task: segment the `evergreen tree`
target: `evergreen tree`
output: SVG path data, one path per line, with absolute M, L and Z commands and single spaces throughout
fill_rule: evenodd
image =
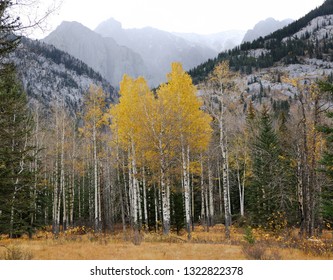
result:
M 320 162 L 323 167 L 322 171 L 326 174 L 330 181 L 323 187 L 322 192 L 322 214 L 324 220 L 332 225 L 333 223 L 333 163 L 333 154 L 332 150 L 333 146 L 333 128 L 332 122 L 328 125 L 318 127 L 318 130 L 324 134 L 326 139 L 327 149 L 324 153 Z M 327 92 L 333 95 L 333 84 L 327 83 L 320 83 L 320 90 L 323 92 Z M 333 118 L 333 112 L 328 112 L 327 116 L 331 121 Z
M 324 166 L 323 171 L 328 177 L 330 179 L 328 184 L 325 185 L 322 190 L 322 212 L 324 220 L 325 220 L 331 224 L 333 224 L 333 183 L 332 185 L 333 177 L 333 155 L 332 151 L 333 145 L 333 128 L 330 126 L 320 127 L 320 131 L 326 135 L 326 139 L 328 148 L 324 154 L 321 161 L 322 165 Z M 328 118 L 333 119 L 333 111 L 327 114 Z
M 0 173 L 0 233 L 8 233 L 10 237 L 14 237 L 26 232 L 32 233 L 31 217 L 32 213 L 33 198 L 31 190 L 34 184 L 34 175 L 31 170 L 31 166 L 33 162 L 32 152 L 33 148 L 29 143 L 32 132 L 33 124 L 29 112 L 27 104 L 27 97 L 16 80 L 15 73 L 7 68 L 6 75 L 0 75 Z
M 278 178 L 279 155 L 281 151 L 277 135 L 273 128 L 271 117 L 269 113 L 269 110 L 265 105 L 260 114 L 259 126 L 257 134 L 253 139 L 252 148 L 253 179 L 252 184 L 252 188 L 249 192 L 249 204 L 248 208 L 253 215 L 253 222 L 257 225 L 263 225 L 272 213 L 277 210 L 278 207 L 276 198 L 276 194 L 278 186 Z

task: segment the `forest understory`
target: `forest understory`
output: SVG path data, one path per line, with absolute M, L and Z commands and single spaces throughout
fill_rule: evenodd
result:
M 301 238 L 298 229 L 285 229 L 280 232 L 269 231 L 259 228 L 251 228 L 231 227 L 231 240 L 224 239 L 224 225 L 216 225 L 208 229 L 198 225 L 192 233 L 192 239 L 188 240 L 186 230 L 178 234 L 172 232 L 168 235 L 164 235 L 160 232 L 147 232 L 141 231 L 137 238 L 131 230 L 124 232 L 120 229 L 110 233 L 96 233 L 91 229 L 83 227 L 72 228 L 55 235 L 47 228 L 37 232 L 30 240 L 27 235 L 16 239 L 11 239 L 4 235 L 0 236 L 0 260 L 333 260 L 333 232 L 325 229 L 319 238 Z

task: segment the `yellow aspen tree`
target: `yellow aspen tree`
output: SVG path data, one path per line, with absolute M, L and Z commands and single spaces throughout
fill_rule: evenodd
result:
M 138 236 L 140 212 L 139 211 L 140 194 L 139 190 L 138 171 L 139 169 L 137 156 L 140 155 L 140 151 L 145 145 L 142 140 L 143 128 L 145 124 L 145 120 L 143 117 L 143 109 L 141 99 L 142 95 L 149 94 L 149 88 L 144 78 L 140 77 L 135 80 L 125 74 L 120 84 L 120 98 L 118 104 L 111 108 L 110 113 L 112 119 L 112 123 L 111 127 L 114 133 L 117 133 L 117 138 L 123 150 L 127 151 L 128 157 L 129 194 L 130 198 L 130 211 L 135 234 L 134 243 L 139 244 L 139 234 Z
M 105 104 L 106 95 L 103 91 L 103 89 L 94 85 L 91 85 L 85 97 L 84 105 L 85 105 L 83 118 L 84 122 L 84 126 L 80 130 L 84 137 L 90 140 L 89 142 L 92 152 L 94 180 L 93 179 L 94 189 L 94 227 L 96 231 L 100 231 L 102 222 L 101 209 L 101 187 L 99 181 L 98 170 L 99 166 L 98 151 L 98 146 L 100 139 L 99 135 L 102 128 L 106 123 L 105 117 L 105 113 L 106 103 Z
M 202 103 L 197 96 L 197 89 L 193 84 L 191 78 L 183 69 L 181 63 L 172 63 L 171 70 L 167 77 L 168 79 L 167 83 L 160 87 L 157 93 L 159 102 L 165 106 L 165 112 L 167 112 L 171 121 L 172 129 L 171 134 L 176 144 L 175 148 L 181 152 L 182 176 L 184 190 L 185 212 L 186 227 L 188 234 L 188 239 L 191 239 L 191 215 L 190 182 L 190 153 L 195 154 L 199 154 L 206 149 L 210 141 L 211 131 L 210 123 L 211 119 L 209 115 L 200 110 Z
M 208 146 L 211 132 L 209 116 L 199 109 L 202 105 L 196 95 L 197 91 L 193 85 L 191 79 L 184 71 L 179 63 L 173 63 L 171 72 L 168 76 L 168 82 L 160 87 L 155 96 L 150 91 L 145 80 L 141 77 L 135 80 L 125 75 L 120 85 L 120 96 L 119 103 L 110 110 L 113 130 L 117 130 L 119 140 L 123 149 L 128 152 L 129 160 L 130 195 L 132 204 L 133 223 L 136 229 L 138 221 L 138 201 L 132 198 L 139 198 L 135 184 L 138 184 L 138 171 L 141 163 L 144 196 L 145 194 L 145 179 L 144 175 L 145 165 L 153 172 L 158 175 L 158 183 L 160 187 L 162 206 L 163 234 L 169 234 L 170 228 L 170 197 L 171 181 L 169 177 L 170 168 L 180 151 L 181 157 L 182 169 L 187 226 L 190 239 L 190 181 L 190 154 L 200 153 Z

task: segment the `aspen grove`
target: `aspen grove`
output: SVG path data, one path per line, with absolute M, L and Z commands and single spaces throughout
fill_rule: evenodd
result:
M 204 226 L 207 231 L 216 224 L 224 224 L 225 237 L 230 239 L 232 224 L 260 227 L 277 232 L 288 226 L 297 226 L 303 236 L 313 236 L 326 226 L 330 227 L 332 220 L 331 190 L 329 186 L 331 164 L 328 158 L 325 134 L 329 134 L 330 118 L 325 118 L 325 112 L 330 110 L 326 102 L 332 94 L 332 86 L 326 82 L 305 84 L 298 80 L 285 78 L 285 82 L 298 89 L 298 96 L 284 107 L 282 103 L 260 104 L 239 99 L 239 82 L 237 74 L 229 70 L 229 63 L 225 61 L 219 64 L 198 90 L 180 63 L 173 63 L 166 82 L 152 92 L 144 78 L 125 75 L 120 83 L 119 100 L 115 105 L 107 103 L 106 93 L 99 87 L 91 85 L 84 98 L 84 105 L 80 113 L 74 116 L 67 112 L 63 101 L 58 102 L 47 119 L 43 118 L 40 106 L 35 106 L 32 111 L 33 126 L 30 121 L 21 143 L 27 150 L 17 164 L 21 172 L 16 175 L 18 181 L 22 173 L 29 177 L 27 184 L 10 189 L 10 179 L 5 189 L 1 218 L 4 222 L 0 232 L 14 236 L 19 236 L 27 232 L 31 235 L 38 228 L 51 225 L 54 234 L 76 227 L 90 228 L 97 232 L 123 231 L 124 236 L 131 235 L 135 244 L 140 244 L 141 232 L 155 231 L 167 235 L 172 231 L 179 233 L 185 230 L 188 240 L 197 225 Z M 26 211 L 27 215 L 22 215 L 20 208 Z

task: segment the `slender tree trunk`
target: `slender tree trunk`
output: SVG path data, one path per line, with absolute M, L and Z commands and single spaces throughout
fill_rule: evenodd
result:
M 161 185 L 161 190 L 162 202 L 162 206 L 163 226 L 163 233 L 164 235 L 168 235 L 170 230 L 170 209 L 168 199 L 169 201 L 168 191 L 168 187 L 166 181 L 164 170 L 161 167 L 160 173 L 161 179 L 160 177 Z
M 10 222 L 9 233 L 9 237 L 12 238 L 14 237 L 13 233 L 14 229 L 14 212 L 16 200 L 17 189 L 18 189 L 16 185 L 16 183 L 14 187 L 14 192 L 12 197 L 11 206 Z
M 301 125 L 302 123 L 303 143 L 303 150 L 301 154 L 302 177 L 302 190 L 304 202 L 303 201 L 304 211 L 304 221 L 301 227 L 301 233 L 305 233 L 308 237 L 312 237 L 311 226 L 311 203 L 310 188 L 311 180 L 309 172 L 308 159 L 309 153 L 308 149 L 307 132 L 307 120 L 305 110 L 305 105 L 303 101 L 303 97 L 300 95 L 300 99 L 302 114 L 302 120 Z
M 246 170 L 245 161 L 244 163 L 243 178 L 241 178 L 240 171 L 240 169 L 238 157 L 237 157 L 236 161 L 237 167 L 237 178 L 239 195 L 240 209 L 240 214 L 243 218 L 244 214 L 244 202 L 245 192 L 244 194 L 245 188 L 245 182 Z
M 132 174 L 131 173 L 132 181 L 132 198 L 133 206 L 132 204 L 133 217 L 134 237 L 134 244 L 139 246 L 140 242 L 139 230 L 138 211 L 139 210 L 138 203 L 138 195 L 139 195 L 138 191 L 139 189 L 137 177 L 137 171 L 136 160 L 135 147 L 133 142 L 132 140 L 131 147 L 131 169 L 130 167 Z
M 159 218 L 158 220 L 159 214 L 158 216 L 159 212 L 159 208 L 158 205 L 159 201 L 158 197 L 158 193 L 155 183 L 154 186 L 154 202 L 155 218 L 155 232 L 158 232 L 158 224 Z
M 218 184 L 219 200 L 219 213 L 222 217 L 223 213 L 223 207 L 222 190 L 221 178 L 220 169 L 220 164 L 218 160 L 217 163 L 217 167 L 216 165 L 217 169 Z
M 224 130 L 222 118 L 221 118 L 219 122 L 220 134 L 220 146 L 222 157 L 222 165 L 223 195 L 224 199 L 225 221 L 225 235 L 227 239 L 230 239 L 230 234 L 231 218 L 229 192 L 230 192 L 229 188 L 228 171 L 228 165 L 227 150 L 225 140 L 225 132 Z M 222 115 L 223 117 L 223 112 Z
M 188 234 L 187 236 L 189 241 L 191 238 L 191 224 L 190 205 L 190 194 L 189 177 L 188 168 L 189 170 L 188 164 L 189 164 L 188 160 L 189 154 L 189 147 L 185 148 L 183 144 L 182 147 L 182 161 L 183 177 L 184 193 L 185 207 L 185 211 L 186 229 Z
M 66 195 L 65 176 L 65 167 L 64 160 L 65 154 L 64 156 L 65 150 L 64 152 L 65 146 L 65 121 L 64 116 L 62 111 L 62 116 L 61 141 L 61 146 L 60 165 L 60 187 L 62 194 L 63 214 L 63 230 L 65 231 L 67 228 L 67 206 Z
M 142 167 L 143 185 L 143 196 L 144 212 L 144 220 L 145 226 L 144 228 L 147 233 L 148 230 L 148 218 L 147 201 L 146 184 L 145 169 L 146 168 Z
M 159 141 L 160 164 L 160 180 L 161 192 L 162 206 L 163 228 L 163 233 L 164 235 L 168 235 L 170 231 L 170 187 L 168 181 L 166 177 L 166 169 L 165 158 L 163 150 L 163 147 L 161 139 Z
M 119 191 L 120 200 L 121 212 L 122 225 L 123 231 L 123 235 L 125 239 L 126 236 L 126 226 L 125 213 L 124 200 L 123 191 L 121 186 L 120 173 L 121 168 L 120 161 L 119 151 L 119 147 L 117 144 L 117 171 L 116 169 L 117 175 L 117 187 Z M 125 177 L 124 179 L 124 187 L 125 185 Z
M 94 122 L 93 127 L 93 136 L 92 134 L 93 140 L 93 154 L 94 174 L 94 209 L 95 207 L 94 216 L 94 225 L 95 231 L 99 232 L 100 231 L 99 218 L 100 213 L 99 212 L 99 194 L 98 189 L 99 191 L 98 182 L 98 169 L 97 150 L 97 138 L 96 125 Z
M 209 224 L 210 226 L 214 226 L 214 214 L 215 216 L 214 209 L 214 205 L 213 188 L 213 183 L 212 172 L 210 162 L 208 162 L 208 188 L 209 206 L 208 218 Z
M 200 217 L 202 225 L 205 225 L 206 221 L 205 212 L 205 191 L 204 178 L 204 174 L 203 161 L 202 154 L 200 158 L 201 176 L 200 180 L 201 192 L 201 217 Z

